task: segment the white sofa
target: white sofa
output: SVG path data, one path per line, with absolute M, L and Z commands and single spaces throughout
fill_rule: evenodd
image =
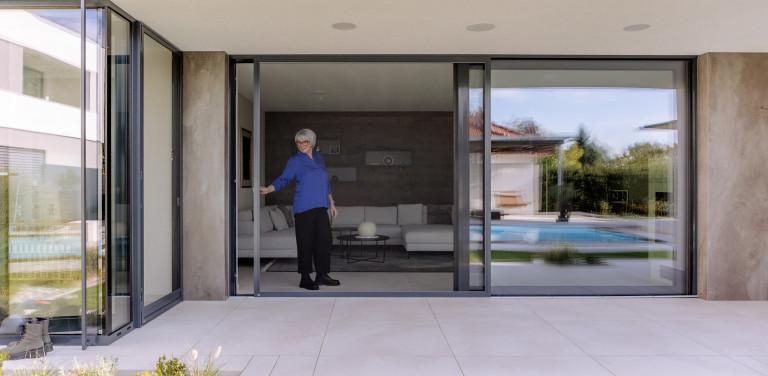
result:
M 443 224 L 428 224 L 428 207 L 419 203 L 384 207 L 366 206 L 338 206 L 339 215 L 332 222 L 332 227 L 356 227 L 363 222 L 374 222 L 377 226 L 377 234 L 389 236 L 388 245 L 403 245 L 407 252 L 428 251 L 453 251 L 453 225 Z M 290 220 L 283 214 L 287 211 L 291 217 L 290 207 L 285 207 L 285 212 L 276 206 L 267 206 L 259 209 L 260 221 L 260 258 L 296 258 L 295 228 L 291 226 Z M 254 258 L 253 235 L 253 212 L 249 209 L 238 212 L 237 246 L 238 258 Z M 338 240 L 334 239 L 334 244 L 338 244 Z

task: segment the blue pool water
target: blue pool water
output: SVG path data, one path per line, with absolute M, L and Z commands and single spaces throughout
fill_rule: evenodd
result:
M 79 257 L 81 254 L 80 249 L 80 236 L 64 235 L 60 236 L 13 236 L 9 237 L 9 256 L 10 260 L 39 259 L 69 257 Z
M 493 225 L 491 229 L 491 242 L 549 243 L 600 243 L 633 242 L 643 241 L 644 239 L 634 236 L 610 231 L 588 226 L 568 224 L 556 225 L 539 224 L 537 225 Z M 473 226 L 473 231 L 480 231 L 480 226 Z

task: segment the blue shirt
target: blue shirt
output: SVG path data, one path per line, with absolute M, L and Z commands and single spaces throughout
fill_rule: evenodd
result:
M 295 180 L 296 184 L 294 197 L 293 210 L 294 213 L 300 213 L 315 208 L 322 207 L 326 208 L 330 207 L 330 203 L 329 196 L 331 192 L 330 184 L 328 180 L 328 176 L 322 156 L 313 150 L 312 154 L 313 158 L 299 151 L 288 160 L 285 170 L 272 184 L 276 192 L 285 187 Z

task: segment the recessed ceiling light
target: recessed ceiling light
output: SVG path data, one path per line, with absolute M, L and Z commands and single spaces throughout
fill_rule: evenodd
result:
M 331 26 L 335 29 L 340 30 L 351 30 L 356 28 L 356 25 L 352 23 L 345 22 L 341 22 L 339 23 L 335 23 Z
M 495 24 L 485 23 L 479 23 L 477 24 L 473 24 L 466 27 L 466 30 L 479 32 L 491 30 L 495 28 Z
M 628 32 L 641 31 L 646 30 L 650 28 L 650 24 L 635 24 L 624 27 L 623 30 Z

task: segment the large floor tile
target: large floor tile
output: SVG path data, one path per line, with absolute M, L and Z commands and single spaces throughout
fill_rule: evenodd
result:
M 279 356 L 253 356 L 246 366 L 241 375 L 242 376 L 268 376 L 272 373 L 279 358 Z
M 546 320 L 634 320 L 643 319 L 643 317 L 629 309 L 616 304 L 615 300 L 598 298 L 545 299 L 521 299 L 522 304 L 529 308 L 534 312 Z
M 314 376 L 362 376 L 389 376 L 393 375 L 402 376 L 459 376 L 463 374 L 454 357 L 395 357 L 377 356 L 371 357 L 349 356 L 320 356 Z
M 428 303 L 426 298 L 338 298 L 335 303 L 331 320 L 332 323 L 342 323 L 356 321 L 368 322 L 375 321 L 402 321 L 435 323 L 436 319 Z
M 613 375 L 589 356 L 567 356 L 561 357 L 539 356 L 531 357 L 459 357 L 458 361 L 465 376 L 525 375 L 548 376 L 608 376 Z
M 160 322 L 186 320 L 194 321 L 203 320 L 213 321 L 220 320 L 227 316 L 231 311 L 247 300 L 240 298 L 232 298 L 224 301 L 184 301 L 178 304 L 154 320 Z
M 234 321 L 224 321 L 197 343 L 196 348 L 202 353 L 213 351 L 218 346 L 222 346 L 223 353 L 227 355 L 286 355 L 315 356 L 319 353 L 327 325 L 309 321 L 260 321 L 256 322 Z
M 768 320 L 768 301 L 713 301 L 709 302 L 712 306 L 719 307 L 729 310 L 743 316 L 754 319 Z
M 659 323 L 679 333 L 724 355 L 768 355 L 768 324 L 760 320 L 744 319 L 742 320 L 679 320 L 659 321 Z
M 267 298 L 261 297 L 248 299 L 233 310 L 224 318 L 229 321 L 267 322 L 278 321 L 305 321 L 307 320 L 318 321 L 318 324 L 326 324 L 330 318 L 335 302 L 335 298 Z
M 700 299 L 696 298 L 632 298 L 618 299 L 613 300 L 619 305 L 645 317 L 652 320 L 689 320 L 712 319 L 730 319 L 740 315 L 724 306 Z
M 109 351 L 119 354 L 129 353 L 136 354 L 145 354 L 157 357 L 164 354 L 180 356 L 184 354 L 191 348 L 195 348 L 199 341 L 203 339 L 215 326 L 218 322 L 178 321 L 169 322 L 153 321 L 142 327 L 135 329 L 129 333 L 123 338 L 111 344 L 107 347 L 89 347 L 89 351 Z
M 768 375 L 768 356 L 730 356 L 728 357 L 746 366 L 762 375 Z
M 270 376 L 307 376 L 314 375 L 318 357 L 313 356 L 281 356 L 278 360 L 273 370 L 270 374 Z
M 725 356 L 600 356 L 595 359 L 617 376 L 645 376 L 649 375 L 662 376 L 759 376 L 759 373 Z
M 441 321 L 440 325 L 453 351 L 456 356 L 539 356 L 543 355 L 556 356 L 583 355 L 585 353 L 544 321 L 519 321 L 514 318 L 498 317 L 482 321 Z
M 330 324 L 323 345 L 321 356 L 381 356 L 385 357 L 410 356 L 448 356 L 452 355 L 444 336 L 436 322 L 382 321 L 373 321 L 367 322 L 361 321 L 341 322 L 337 321 Z
M 484 298 L 430 298 L 429 303 L 438 321 L 454 320 L 455 321 L 471 321 L 522 320 L 538 320 L 542 319 L 522 303 L 520 299 L 512 299 Z
M 223 371 L 241 372 L 244 371 L 251 361 L 253 357 L 251 356 L 238 356 L 224 355 L 223 352 L 215 362 L 216 367 L 218 367 Z M 206 354 L 203 354 L 202 360 L 204 361 Z
M 550 322 L 558 331 L 571 340 L 590 355 L 718 355 L 713 351 L 655 322 L 646 320 L 638 321 L 599 321 L 577 320 L 558 320 Z

